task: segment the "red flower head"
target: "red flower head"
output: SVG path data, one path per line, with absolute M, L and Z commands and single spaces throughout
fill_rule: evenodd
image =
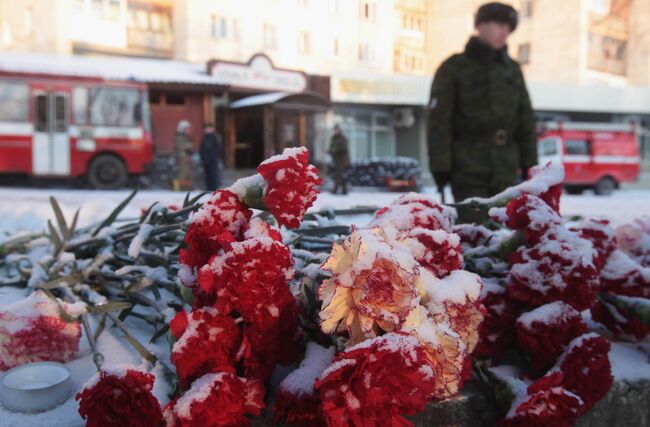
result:
M 514 331 L 517 312 L 512 300 L 508 297 L 505 287 L 484 278 L 484 286 L 482 290 L 480 302 L 486 309 L 486 314 L 482 323 L 479 329 L 479 340 L 475 352 L 476 356 L 493 358 L 498 359 L 514 340 L 515 336 Z
M 104 369 L 93 377 L 76 396 L 75 400 L 79 400 L 79 413 L 86 421 L 86 427 L 159 427 L 162 420 L 161 408 L 157 399 L 153 396 L 152 391 L 155 379 L 153 375 L 142 371 L 134 367 L 120 366 L 110 369 Z
M 510 261 L 511 267 L 508 278 L 508 292 L 511 297 L 530 306 L 537 306 L 556 301 L 563 301 L 580 311 L 589 308 L 595 301 L 595 292 L 599 285 L 598 271 L 595 265 L 596 252 L 590 242 L 567 230 L 561 226 L 555 226 L 545 232 L 533 247 L 520 250 L 512 255 Z
M 68 322 L 61 317 L 59 304 L 49 298 L 41 291 L 36 291 L 23 300 L 0 307 L 0 370 L 6 370 L 25 363 L 40 361 L 51 361 L 66 362 L 74 358 L 79 349 L 79 342 L 81 334 L 80 324 L 76 321 Z M 67 314 L 76 318 L 85 305 L 75 305 L 59 302 Z
M 241 340 L 239 328 L 236 323 L 230 316 L 221 314 L 217 309 L 210 307 L 193 310 L 188 316 L 183 310 L 173 319 L 170 325 L 173 335 L 179 340 L 173 345 L 170 358 L 176 369 L 182 388 L 186 388 L 196 379 L 207 373 L 232 370 L 235 363 L 236 355 Z
M 257 381 L 241 378 L 232 373 L 224 372 L 207 374 L 196 380 L 185 394 L 165 407 L 164 418 L 166 427 L 192 427 L 196 426 L 211 427 L 251 426 L 247 414 L 256 416 L 260 414 L 264 406 L 263 398 L 264 392 L 262 385 Z
M 393 333 L 365 341 L 338 354 L 331 366 L 327 368 L 316 382 L 315 388 L 322 401 L 322 412 L 328 426 L 373 425 L 410 425 L 400 414 L 413 414 L 421 411 L 430 399 L 435 386 L 436 379 L 425 350 L 415 337 Z
M 224 247 L 233 241 L 241 239 L 245 227 L 252 215 L 252 211 L 245 206 L 236 194 L 228 190 L 217 190 L 192 218 L 185 239 L 188 249 L 180 251 L 180 262 L 194 268 L 199 268 L 206 264 L 212 256 L 216 255 Z
M 538 370 L 544 370 L 553 366 L 559 356 L 570 341 L 586 332 L 587 328 L 581 317 L 580 313 L 565 303 L 559 301 L 544 305 L 536 309 L 521 315 L 517 320 L 517 339 L 518 347 L 529 354 L 532 358 L 534 368 Z
M 510 201 L 505 208 L 494 208 L 490 210 L 491 217 L 496 221 L 503 223 L 510 228 L 517 230 L 525 230 L 525 241 L 530 244 L 536 244 L 540 239 L 548 230 L 561 224 L 561 217 L 548 204 L 538 197 L 525 194 Z
M 282 154 L 271 157 L 260 164 L 257 169 L 267 183 L 263 197 L 264 206 L 274 215 L 279 224 L 294 228 L 299 227 L 304 214 L 316 199 L 319 191 L 316 187 L 321 181 L 318 175 L 318 171 L 313 165 L 309 165 L 309 151 L 304 147 L 286 148 Z
M 558 372 L 541 378 L 527 388 L 528 394 L 515 401 L 510 411 L 500 425 L 504 427 L 569 427 L 573 426 L 581 414 L 582 401 L 579 397 L 562 387 L 562 373 Z
M 645 267 L 650 267 L 650 216 L 645 216 L 635 220 L 631 223 L 617 227 L 616 232 L 616 236 L 619 248 L 628 254 L 640 264 Z
M 626 253 L 620 250 L 615 250 L 608 258 L 601 272 L 601 290 L 615 294 L 636 297 L 650 298 L 650 268 L 644 267 Z
M 558 361 L 556 366 L 553 370 L 560 370 L 563 375 L 563 387 L 579 396 L 584 403 L 581 413 L 585 413 L 609 392 L 613 383 L 609 353 L 611 346 L 608 340 L 594 333 L 589 333 L 576 338 L 569 344 L 568 348 Z
M 550 164 L 545 166 L 536 166 L 530 169 L 530 174 L 531 178 L 538 176 L 542 178 L 546 175 L 549 178 L 543 179 L 543 187 L 539 190 L 543 190 L 539 194 L 535 193 L 540 198 L 546 202 L 553 210 L 559 213 L 560 207 L 560 200 L 563 190 L 563 185 L 564 175 L 562 172 L 561 177 L 554 171 L 550 171 L 553 167 Z
M 643 323 L 636 317 L 623 310 L 619 309 L 612 304 L 598 300 L 591 308 L 592 319 L 603 325 L 618 337 L 641 341 L 650 334 L 650 327 Z
M 484 226 L 477 224 L 456 224 L 453 228 L 453 232 L 458 235 L 459 235 L 462 247 L 466 250 L 480 246 L 485 246 L 493 232 Z
M 320 412 L 321 401 L 314 389 L 315 381 L 332 362 L 334 355 L 334 347 L 327 349 L 311 342 L 307 346 L 306 354 L 298 369 L 289 374 L 279 385 L 273 409 L 275 423 L 280 423 L 284 418 L 287 424 L 294 426 L 311 426 L 323 424 L 322 416 Z
M 603 219 L 599 220 L 595 219 L 589 219 L 570 230 L 577 232 L 583 239 L 591 241 L 598 254 L 597 258 L 599 270 L 605 265 L 606 261 L 616 248 L 616 239 L 614 229 L 609 225 L 609 221 Z
M 410 239 L 408 243 L 417 261 L 423 266 L 427 268 L 437 277 L 441 278 L 447 276 L 453 271 L 460 269 L 463 261 L 462 252 L 460 245 L 460 239 L 458 235 L 441 230 L 429 230 L 422 228 L 417 228 L 409 232 Z
M 369 224 L 370 227 L 383 227 L 387 225 L 391 225 L 400 231 L 407 232 L 419 227 L 430 230 L 437 230 L 439 229 L 451 232 L 454 219 L 454 213 L 451 209 L 436 203 L 416 193 L 408 193 L 398 198 L 388 206 L 376 212 L 375 217 Z

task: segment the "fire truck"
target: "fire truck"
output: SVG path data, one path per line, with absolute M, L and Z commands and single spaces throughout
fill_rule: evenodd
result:
M 623 183 L 635 181 L 639 178 L 641 158 L 635 126 L 631 124 L 604 123 L 556 122 L 546 122 L 538 125 L 538 151 L 540 164 L 555 163 L 563 163 L 565 170 L 565 189 L 571 194 L 578 194 L 587 189 L 593 189 L 596 194 L 601 195 L 610 194 Z
M 24 174 L 43 177 L 86 177 L 89 184 L 95 188 L 106 189 L 119 187 L 125 184 L 130 174 L 141 174 L 146 172 L 153 157 L 148 100 L 146 86 L 141 83 L 125 81 L 112 81 L 96 78 L 5 72 L 0 72 L 0 174 Z

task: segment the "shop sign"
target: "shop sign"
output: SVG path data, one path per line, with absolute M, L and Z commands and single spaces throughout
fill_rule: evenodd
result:
M 274 67 L 270 59 L 266 55 L 258 54 L 253 57 L 247 64 L 219 61 L 211 61 L 208 65 L 210 74 L 217 80 L 227 85 L 238 88 L 295 93 L 305 91 L 307 87 L 307 79 L 304 73 L 297 71 L 278 69 Z

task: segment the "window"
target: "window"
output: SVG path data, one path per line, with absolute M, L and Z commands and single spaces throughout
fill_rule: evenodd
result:
M 160 92 L 156 92 L 150 91 L 149 94 L 149 103 L 152 105 L 161 105 L 162 103 L 162 98 L 163 98 Z
M 185 97 L 183 94 L 169 93 L 165 95 L 166 105 L 177 106 L 181 106 L 185 105 Z
M 520 6 L 520 10 L 519 15 L 522 20 L 526 20 L 531 18 L 533 14 L 533 0 L 522 0 Z
M 366 63 L 370 63 L 374 61 L 374 51 L 371 46 L 367 43 L 360 43 L 358 47 L 358 58 L 360 62 Z
M 547 138 L 541 141 L 540 142 L 538 148 L 538 153 L 540 157 L 545 156 L 553 156 L 558 154 L 558 138 L 552 137 L 554 138 Z
M 27 122 L 29 118 L 28 114 L 29 106 L 29 87 L 25 84 L 2 81 L 0 81 L 0 121 L 9 122 Z
M 585 140 L 565 140 L 565 151 L 567 155 L 590 155 L 590 146 L 589 141 Z
M 360 2 L 360 18 L 362 21 L 373 22 L 376 20 L 376 5 L 374 1 L 365 0 Z
M 298 39 L 298 52 L 301 54 L 306 55 L 310 53 L 311 44 L 310 35 L 308 32 L 300 32 Z
M 333 41 L 332 46 L 332 52 L 333 56 L 338 56 L 339 54 L 339 40 L 335 38 Z
M 74 124 L 83 125 L 87 124 L 88 108 L 88 98 L 87 89 L 84 87 L 74 87 L 72 91 L 72 103 Z
M 264 44 L 265 48 L 273 49 L 277 49 L 277 31 L 275 26 L 271 24 L 264 24 L 263 34 Z
M 518 60 L 520 64 L 524 65 L 529 63 L 530 61 L 530 43 L 525 43 L 518 46 Z
M 239 23 L 236 19 L 232 19 L 224 17 L 220 17 L 215 14 L 211 15 L 210 34 L 212 38 L 237 40 L 239 37 Z
M 89 102 L 90 124 L 99 126 L 133 127 L 142 123 L 142 111 L 141 92 L 135 89 L 123 89 L 96 87 L 89 90 Z

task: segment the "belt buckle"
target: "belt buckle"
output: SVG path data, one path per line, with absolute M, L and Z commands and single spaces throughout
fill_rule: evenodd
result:
M 496 145 L 505 145 L 507 140 L 507 134 L 506 130 L 502 129 L 500 129 L 495 132 L 494 140 Z

